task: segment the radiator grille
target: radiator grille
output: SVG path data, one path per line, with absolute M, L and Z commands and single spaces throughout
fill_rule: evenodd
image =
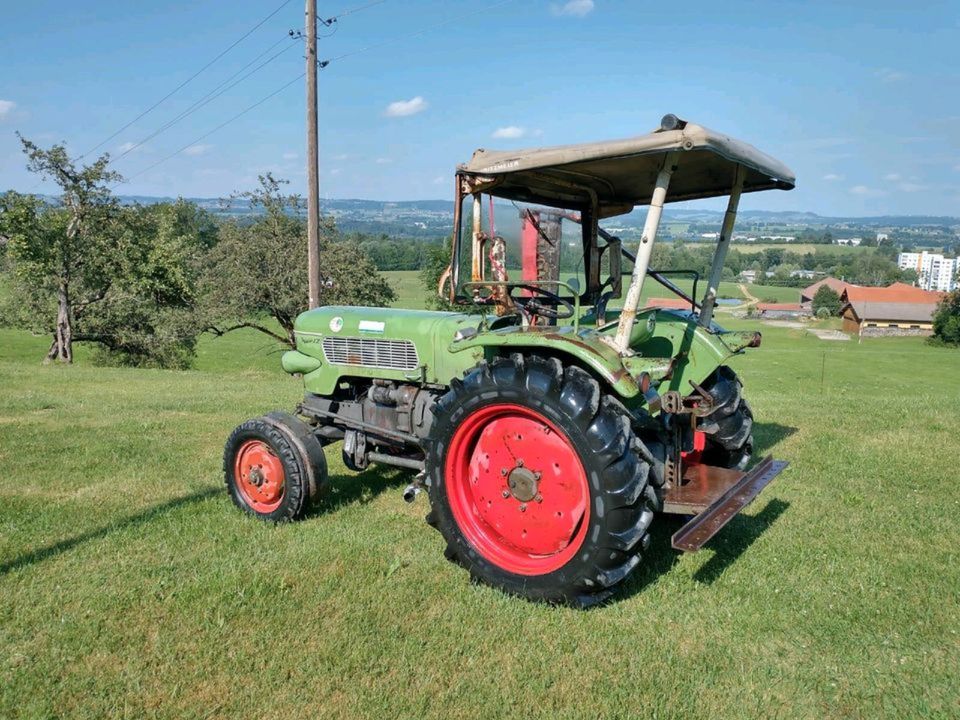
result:
M 347 365 L 385 369 L 406 370 L 414 370 L 420 365 L 416 347 L 411 341 L 345 337 L 338 336 L 332 337 L 323 337 L 322 346 L 327 362 L 334 365 Z

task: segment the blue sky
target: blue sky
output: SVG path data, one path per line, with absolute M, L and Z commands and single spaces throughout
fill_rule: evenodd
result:
M 320 57 L 331 58 L 373 47 L 333 62 L 320 73 L 321 195 L 340 198 L 417 199 L 452 197 L 452 170 L 478 147 L 503 148 L 558 144 L 628 136 L 650 131 L 667 111 L 744 139 L 786 162 L 798 175 L 798 189 L 745 196 L 742 208 L 808 210 L 824 214 L 960 214 L 960 2 L 774 2 L 687 2 L 670 6 L 624 0 L 532 0 L 452 2 L 389 0 L 339 20 L 335 35 L 320 41 Z M 4 2 L 0 32 L 0 188 L 45 191 L 26 171 L 14 130 L 44 145 L 63 140 L 77 154 L 91 149 L 182 82 L 277 7 L 283 0 L 202 0 L 144 3 L 114 0 Z M 284 38 L 289 29 L 302 27 L 303 1 L 292 0 L 264 25 L 179 92 L 101 148 L 115 157 L 174 117 L 273 44 L 284 53 L 236 87 L 117 161 L 115 169 L 132 178 L 118 193 L 215 197 L 252 186 L 258 173 L 271 170 L 303 190 L 303 81 L 297 82 L 221 130 L 194 144 L 194 140 L 303 72 L 302 47 Z M 320 1 L 320 16 L 330 16 L 370 0 Z M 144 169 L 187 144 L 190 149 L 144 173 Z

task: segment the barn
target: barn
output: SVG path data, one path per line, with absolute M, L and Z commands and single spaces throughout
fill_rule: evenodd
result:
M 901 283 L 896 283 L 882 288 L 853 286 L 846 288 L 841 297 L 842 305 L 843 331 L 861 336 L 915 335 L 924 336 L 932 334 L 932 317 L 944 293 L 928 291 Z

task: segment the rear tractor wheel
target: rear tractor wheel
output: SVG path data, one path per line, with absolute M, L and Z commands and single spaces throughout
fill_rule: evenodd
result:
M 701 419 L 700 428 L 706 432 L 706 445 L 703 455 L 704 463 L 729 468 L 745 470 L 750 461 L 753 450 L 753 413 L 743 393 L 743 385 L 734 371 L 729 366 L 720 366 L 703 384 L 704 389 L 712 396 L 715 408 L 711 414 Z
M 276 522 L 293 520 L 302 516 L 312 499 L 318 495 L 327 482 L 327 468 L 322 446 L 308 426 L 292 415 L 278 412 L 244 422 L 233 431 L 225 446 L 224 457 L 225 484 L 232 500 L 242 510 L 263 520 Z
M 449 391 L 433 408 L 435 419 L 425 448 L 431 510 L 427 518 L 446 540 L 446 557 L 464 566 L 475 579 L 529 599 L 586 606 L 602 601 L 639 565 L 641 552 L 648 545 L 655 493 L 648 483 L 649 457 L 633 433 L 627 411 L 603 395 L 597 381 L 578 367 L 563 367 L 558 360 L 516 355 L 476 367 L 462 381 L 454 380 Z

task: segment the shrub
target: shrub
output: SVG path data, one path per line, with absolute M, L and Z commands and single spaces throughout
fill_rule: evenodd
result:
M 945 296 L 938 306 L 933 316 L 933 332 L 932 341 L 936 343 L 955 346 L 960 346 L 960 288 Z

